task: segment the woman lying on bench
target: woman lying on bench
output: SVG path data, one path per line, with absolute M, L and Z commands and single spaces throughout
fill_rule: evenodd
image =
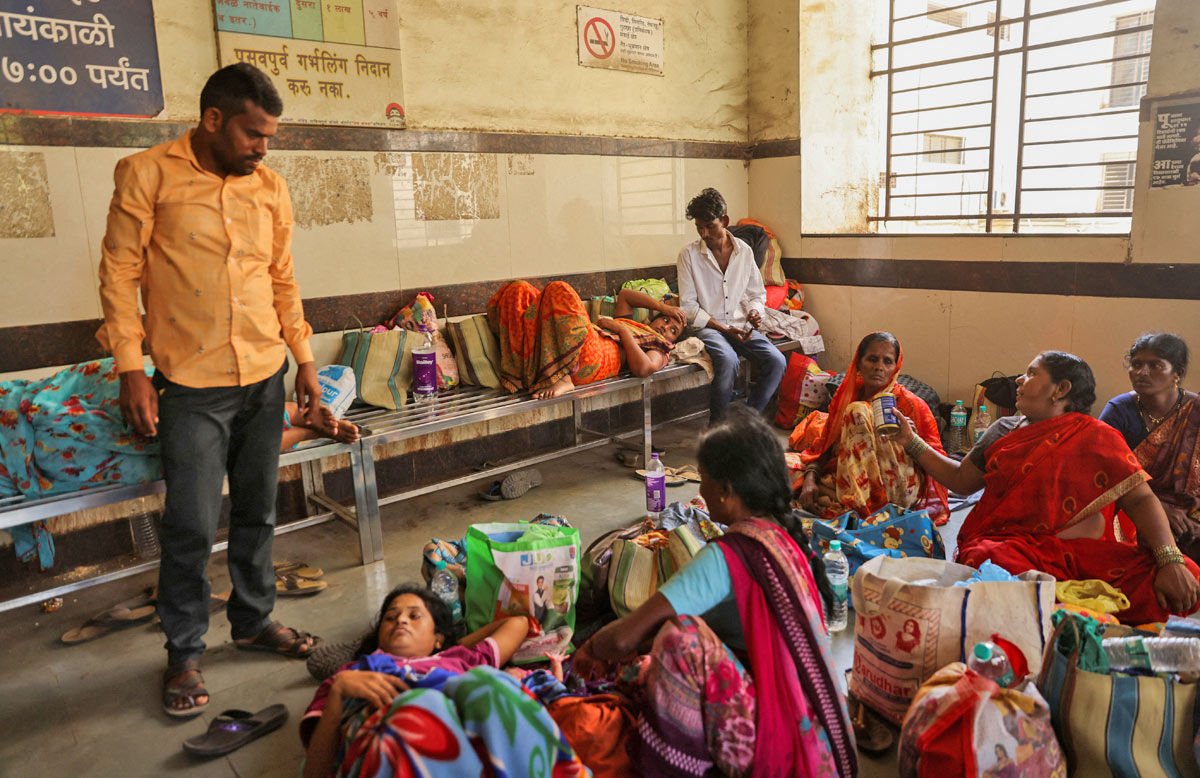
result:
M 672 347 L 687 324 L 683 310 L 632 289 L 621 289 L 616 301 L 613 318 L 605 317 L 593 324 L 579 295 L 565 281 L 550 282 L 541 293 L 526 281 L 511 281 L 499 289 L 488 302 L 488 322 L 500 339 L 501 383 L 511 393 L 530 391 L 540 400 L 554 397 L 581 386 L 615 376 L 625 366 L 636 376 L 645 377 L 666 365 Z M 637 306 L 657 313 L 648 325 L 628 318 Z
M 158 480 L 162 475 L 157 442 L 138 435 L 123 423 L 119 407 L 119 380 L 112 358 L 72 366 L 38 381 L 18 380 L 0 383 L 0 496 L 24 495 L 34 499 L 86 489 Z M 286 403 L 281 451 L 306 440 L 325 437 L 349 444 L 358 438 L 358 429 L 349 422 L 337 420 L 327 408 L 322 408 L 321 423 L 310 428 L 294 403 Z
M 499 671 L 525 639 L 530 621 L 522 616 L 501 619 L 455 642 L 453 621 L 443 601 L 420 585 L 408 584 L 395 588 L 384 600 L 377 625 L 360 645 L 360 658 L 322 683 L 300 723 L 300 735 L 306 747 L 305 778 L 325 778 L 336 773 L 357 776 L 423 774 L 484 774 L 481 758 L 511 767 L 528 765 L 536 754 L 550 764 L 562 761 L 575 768 L 562 774 L 581 775 L 583 771 L 543 706 L 524 693 L 514 679 Z

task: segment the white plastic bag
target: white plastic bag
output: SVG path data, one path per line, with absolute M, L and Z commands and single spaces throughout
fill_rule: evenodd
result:
M 328 365 L 318 371 L 318 378 L 321 389 L 321 404 L 330 408 L 335 418 L 341 418 L 354 400 L 356 395 L 356 381 L 354 373 L 350 367 L 342 365 Z

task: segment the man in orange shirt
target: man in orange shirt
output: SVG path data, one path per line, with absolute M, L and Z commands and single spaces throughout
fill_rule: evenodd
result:
M 308 656 L 319 640 L 271 620 L 276 591 L 271 558 L 288 348 L 297 361 L 296 396 L 302 413 L 315 420 L 320 394 L 290 250 L 294 222 L 285 180 L 261 164 L 283 108 L 281 100 L 265 74 L 242 62 L 213 73 L 200 94 L 200 124 L 181 138 L 125 158 L 118 162 L 99 275 L 104 324 L 97 337 L 114 355 L 120 376 L 120 402 L 125 421 L 146 436 L 159 436 L 167 489 L 161 527 L 162 552 L 157 611 L 167 636 L 168 666 L 163 678 L 163 711 L 182 718 L 200 713 L 210 700 L 198 665 L 208 625 L 209 584 L 205 572 L 221 514 L 223 478 L 228 474 L 230 501 L 228 564 L 234 588 L 227 610 L 237 648 L 273 651 L 296 659 Z M 143 371 L 143 339 L 156 366 L 153 380 Z M 138 309 L 138 289 L 146 312 L 144 325 Z

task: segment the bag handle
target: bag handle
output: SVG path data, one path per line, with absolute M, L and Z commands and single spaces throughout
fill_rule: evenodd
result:
M 358 329 L 361 333 L 364 329 L 365 331 L 365 326 L 357 316 L 353 314 L 349 314 L 350 318 L 353 318 L 359 325 Z M 344 322 L 343 328 L 341 329 L 340 334 L 344 334 L 348 327 L 348 322 Z
M 878 603 L 872 603 L 865 597 L 860 595 L 859 599 L 862 600 L 862 607 L 855 603 L 856 610 L 865 616 L 871 617 L 879 614 L 887 607 L 899 591 L 907 582 L 899 578 L 891 577 L 884 581 Z

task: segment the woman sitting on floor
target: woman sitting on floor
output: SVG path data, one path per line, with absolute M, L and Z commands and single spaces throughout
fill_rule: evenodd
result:
M 1164 620 L 1169 613 L 1185 614 L 1194 611 L 1200 591 L 1196 578 L 1200 570 L 1177 549 L 1161 505 L 1146 482 L 1149 478 L 1115 428 L 1086 415 L 1095 399 L 1091 367 L 1074 355 L 1047 350 L 1033 359 L 1024 375 L 1018 378 L 1016 406 L 1021 415 L 997 419 L 959 464 L 916 438 L 909 422 L 901 413 L 901 429 L 897 439 L 930 475 L 956 492 L 966 494 L 984 488 L 983 496 L 965 521 L 958 535 L 957 562 L 977 567 L 988 559 L 1013 574 L 1036 569 L 1062 579 L 1101 579 L 1123 591 L 1132 606 L 1116 615 L 1123 622 L 1135 624 Z M 1102 539 L 1114 505 L 1130 517 L 1146 548 Z
M 1119 431 L 1150 478 L 1149 486 L 1162 504 L 1177 545 L 1191 560 L 1200 562 L 1200 396 L 1181 387 L 1180 383 L 1187 373 L 1189 350 L 1183 339 L 1174 334 L 1153 333 L 1143 335 L 1134 342 L 1125 359 L 1133 391 L 1115 397 L 1107 403 L 1099 418 Z
M 113 358 L 74 365 L 46 378 L 34 381 L 17 380 L 0 383 L 0 496 L 25 495 L 33 499 L 98 487 L 152 481 L 163 477 L 157 441 L 139 436 L 122 419 L 119 403 L 119 382 Z M 322 406 L 318 423 L 313 426 L 298 411 L 295 403 L 286 403 L 281 451 L 306 440 L 324 436 L 347 444 L 358 439 L 358 430 L 352 423 L 335 419 L 329 409 Z
M 510 281 L 491 297 L 487 306 L 489 324 L 500 340 L 501 382 L 510 393 L 530 391 L 539 399 L 554 397 L 581 386 L 615 376 L 625 365 L 637 377 L 650 375 L 667 364 L 671 349 L 686 325 L 686 313 L 639 291 L 622 288 L 617 298 L 613 318 L 605 317 L 593 324 L 580 297 L 570 285 L 561 281 L 551 282 L 540 292 L 526 281 Z M 658 313 L 647 325 L 627 318 L 636 306 Z
M 574 670 L 585 678 L 612 676 L 646 639 L 654 638 L 650 656 L 626 670 L 638 670 L 637 689 L 642 700 L 637 737 L 629 749 L 643 776 L 706 775 L 714 766 L 721 775 L 850 776 L 856 769 L 856 753 L 841 677 L 834 669 L 822 613 L 822 599 L 830 596 L 823 566 L 791 509 L 788 475 L 782 449 L 773 432 L 750 411 L 735 407 L 726 419 L 704 434 L 699 448 L 700 490 L 715 521 L 730 524 L 729 533 L 710 542 L 635 612 L 599 630 L 575 655 Z
M 919 436 L 938 452 L 943 452 L 936 420 L 927 404 L 896 381 L 904 358 L 897 338 L 885 331 L 867 335 L 859 344 L 854 359 L 831 402 L 824 429 L 809 448 L 801 453 L 804 473 L 798 496 L 801 508 L 828 519 L 853 510 L 863 519 L 892 503 L 916 510 L 926 509 L 937 524 L 945 523 L 949 516 L 946 489 L 928 476 L 895 440 L 876 435 L 870 399 L 883 391 L 894 395 L 897 408 L 914 420 Z M 812 413 L 801 424 L 821 423 L 821 418 Z
M 583 775 L 582 768 L 542 705 L 524 693 L 516 680 L 499 671 L 525 639 L 530 624 L 526 617 L 511 617 L 496 621 L 454 643 L 454 623 L 444 603 L 421 585 L 409 584 L 398 586 L 384 599 L 377 624 L 359 646 L 360 658 L 321 683 L 300 724 L 301 738 L 306 747 L 305 778 L 326 778 L 332 775 L 366 778 L 377 775 L 485 775 L 484 762 L 524 767 L 536 758 L 555 769 L 554 775 Z

